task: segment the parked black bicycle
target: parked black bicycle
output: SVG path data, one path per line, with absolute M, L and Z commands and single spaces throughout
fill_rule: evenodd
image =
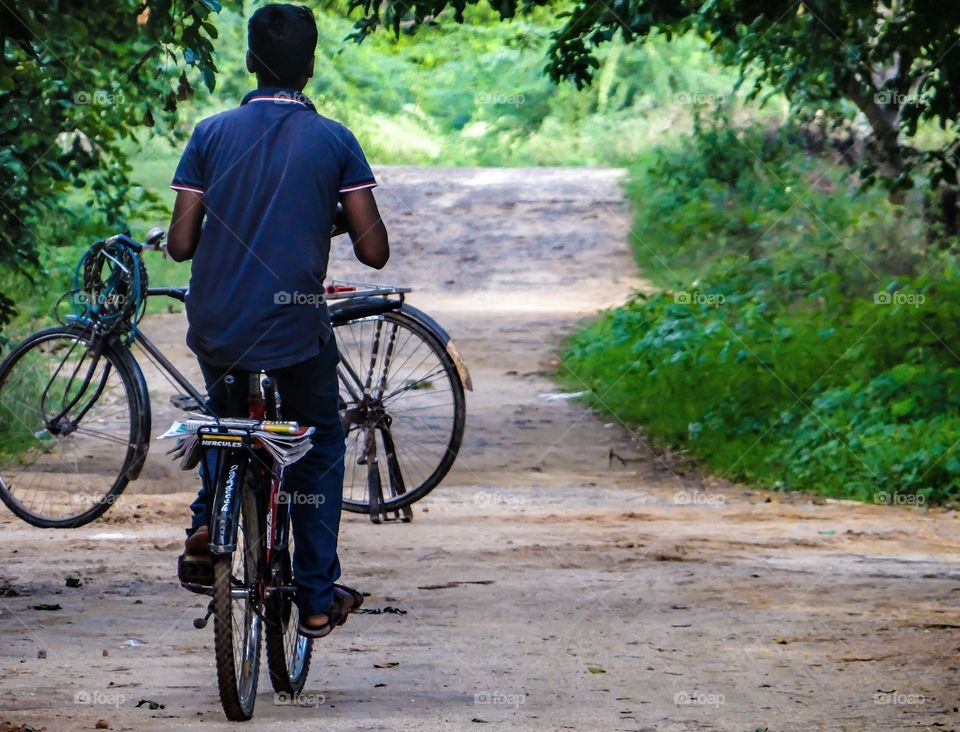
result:
M 188 412 L 210 415 L 202 395 L 139 327 L 147 298 L 169 297 L 183 302 L 184 288 L 150 288 L 140 254 L 143 249 L 160 249 L 165 232 L 154 228 L 142 245 L 123 233 L 95 244 L 81 262 L 68 302 L 73 310 L 59 325 L 36 332 L 17 345 L 0 364 L 0 498 L 19 518 L 44 529 L 79 527 L 101 516 L 140 473 L 150 447 L 151 402 L 138 357 L 154 364 L 175 390 L 171 402 Z M 405 301 L 409 288 L 334 282 L 326 295 L 340 352 L 341 411 L 347 434 L 344 509 L 368 514 L 375 523 L 393 517 L 410 520 L 409 506 L 430 492 L 449 471 L 461 446 L 465 420 L 464 388 L 471 389 L 470 376 L 448 334 L 431 318 Z

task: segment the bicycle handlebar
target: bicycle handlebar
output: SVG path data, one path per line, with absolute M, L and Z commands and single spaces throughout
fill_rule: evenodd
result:
M 188 288 L 176 287 L 158 287 L 156 288 L 148 288 L 147 292 L 147 296 L 161 296 L 170 297 L 181 302 L 185 302 L 185 296 Z

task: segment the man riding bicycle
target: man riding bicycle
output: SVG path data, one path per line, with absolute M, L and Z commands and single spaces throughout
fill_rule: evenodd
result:
M 246 384 L 249 372 L 265 371 L 277 380 L 284 418 L 314 427 L 312 450 L 284 472 L 284 488 L 290 495 L 295 549 L 293 566 L 302 635 L 324 637 L 363 602 L 361 593 L 334 583 L 341 576 L 337 548 L 343 482 L 344 432 L 338 408 L 337 350 L 323 293 L 334 223 L 349 232 L 357 259 L 370 267 L 383 268 L 389 257 L 388 237 L 372 192 L 376 182 L 358 141 L 346 127 L 319 114 L 301 92 L 313 73 L 318 33 L 310 10 L 289 4 L 271 4 L 258 9 L 249 22 L 247 69 L 256 75 L 258 88 L 245 97 L 239 107 L 200 121 L 188 142 L 170 186 L 177 191 L 167 249 L 176 261 L 193 260 L 186 305 L 188 322 L 187 344 L 198 358 L 213 412 L 221 417 L 247 416 L 246 392 L 231 389 L 229 383 Z M 182 582 L 212 585 L 208 525 L 208 498 L 203 487 L 191 507 L 193 515 L 178 573 Z M 342 206 L 342 221 L 335 221 L 338 203 Z

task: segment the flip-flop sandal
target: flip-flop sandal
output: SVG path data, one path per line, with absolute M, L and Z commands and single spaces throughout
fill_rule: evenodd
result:
M 337 626 L 342 625 L 349 613 L 343 607 L 344 603 L 341 596 L 335 593 L 332 607 L 326 613 L 328 617 L 328 621 L 323 625 L 318 627 L 308 626 L 304 624 L 302 618 L 299 620 L 297 629 L 299 634 L 307 638 L 316 639 L 322 638 L 330 634 Z
M 339 625 L 345 623 L 348 616 L 359 609 L 363 605 L 364 599 L 363 594 L 359 591 L 344 585 L 334 584 L 335 591 L 338 590 L 348 595 L 353 599 L 353 603 L 349 610 L 345 614 Z

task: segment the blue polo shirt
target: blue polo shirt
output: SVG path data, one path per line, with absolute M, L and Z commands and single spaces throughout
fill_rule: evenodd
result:
M 267 88 L 248 93 L 239 107 L 205 119 L 196 126 L 176 170 L 171 188 L 202 193 L 206 216 L 194 258 L 186 304 L 188 323 L 187 344 L 200 359 L 215 365 L 248 370 L 283 368 L 319 354 L 319 345 L 331 336 L 329 315 L 323 295 L 335 209 L 341 193 L 376 186 L 375 178 L 354 135 L 344 126 L 317 113 L 310 101 L 296 90 Z

